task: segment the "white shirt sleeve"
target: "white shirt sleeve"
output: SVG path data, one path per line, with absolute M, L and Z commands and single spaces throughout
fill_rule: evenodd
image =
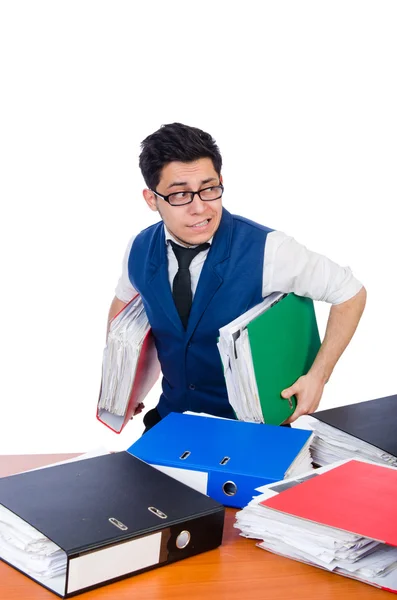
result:
M 291 237 L 280 231 L 275 231 L 268 234 L 265 246 L 263 277 L 263 298 L 273 292 L 288 293 L 292 292 L 300 296 L 310 297 L 314 300 L 324 301 L 333 304 L 338 304 L 350 299 L 362 288 L 362 284 L 354 277 L 349 267 L 342 267 L 320 254 L 311 251 Z
M 134 241 L 136 236 L 133 236 L 129 242 L 126 251 L 124 255 L 122 266 L 122 272 L 115 290 L 115 294 L 117 298 L 123 302 L 127 303 L 135 296 L 137 292 L 130 282 L 128 271 L 128 263 L 132 245 Z

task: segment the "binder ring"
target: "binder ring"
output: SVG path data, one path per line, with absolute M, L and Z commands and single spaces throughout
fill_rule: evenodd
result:
M 228 496 L 234 496 L 237 492 L 237 487 L 235 483 L 231 481 L 228 481 L 224 483 L 222 488 L 224 493 Z
M 186 547 L 189 544 L 191 537 L 190 531 L 184 530 L 177 536 L 176 541 L 176 545 L 178 549 L 182 549 Z

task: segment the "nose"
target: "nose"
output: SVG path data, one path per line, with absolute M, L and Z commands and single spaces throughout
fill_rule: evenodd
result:
M 196 191 L 193 197 L 193 201 L 189 204 L 190 208 L 194 213 L 198 214 L 203 213 L 206 209 L 206 202 L 202 201 L 197 192 Z

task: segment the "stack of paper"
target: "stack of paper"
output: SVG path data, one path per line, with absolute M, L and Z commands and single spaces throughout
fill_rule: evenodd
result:
M 127 422 L 144 407 L 143 401 L 157 380 L 160 373 L 160 365 L 154 339 L 140 295 L 136 295 L 111 322 L 107 343 L 103 357 L 102 379 L 100 395 L 97 408 L 97 418 L 117 433 L 121 431 Z
M 264 422 L 255 375 L 252 363 L 252 356 L 246 327 L 248 323 L 261 314 L 284 296 L 276 293 L 267 297 L 264 301 L 219 330 L 219 338 L 218 347 L 224 368 L 224 372 L 227 388 L 229 401 L 239 419 L 245 421 Z
M 313 304 L 310 299 L 298 297 L 293 294 L 282 294 L 276 293 L 270 295 L 261 303 L 220 329 L 218 347 L 222 360 L 229 400 L 239 420 L 279 425 L 293 413 L 296 407 L 295 397 L 288 400 L 281 397 L 281 391 L 291 385 L 302 375 L 308 371 L 319 349 L 320 342 Z
M 44 582 L 53 578 L 65 576 L 67 563 L 67 555 L 62 549 L 34 527 L 0 504 L 0 555 L 3 559 L 29 575 Z M 49 468 L 57 465 L 84 460 L 97 456 L 108 454 L 107 450 L 103 448 L 98 448 L 84 454 L 62 461 L 31 470 L 32 471 Z
M 149 323 L 140 296 L 136 296 L 115 318 L 111 324 L 108 336 L 107 345 L 104 351 L 103 359 L 102 386 L 99 403 L 99 407 L 119 416 L 125 415 L 130 393 L 134 380 L 141 347 L 144 339 L 150 329 Z
M 7 509 L 0 505 L 0 555 L 3 559 L 34 578 L 39 578 L 43 580 L 66 574 L 67 557 L 64 551 L 33 527 Z
M 356 458 L 363 458 L 381 464 L 388 464 L 392 466 L 397 466 L 397 438 L 396 434 L 397 424 L 397 395 L 394 395 L 318 411 L 311 415 L 300 418 L 298 426 L 302 427 L 303 418 L 306 426 L 315 432 L 315 437 L 312 445 L 313 459 L 315 463 L 321 466 L 329 464 L 339 459 Z
M 283 556 L 304 562 L 390 590 L 397 591 L 397 527 L 395 517 L 395 499 L 397 491 L 397 469 L 359 461 L 350 460 L 319 469 L 313 473 L 257 489 L 263 494 L 256 497 L 241 511 L 236 514 L 236 526 L 245 537 L 260 539 L 259 547 Z
M 367 460 L 381 464 L 388 464 L 397 468 L 397 458 L 386 452 L 366 442 L 316 419 L 310 420 L 310 426 L 315 435 L 311 447 L 313 462 L 317 465 L 324 466 L 343 459 L 355 458 Z

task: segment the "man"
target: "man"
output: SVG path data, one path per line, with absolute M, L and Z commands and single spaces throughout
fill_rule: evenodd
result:
M 297 407 L 289 422 L 316 409 L 333 368 L 352 337 L 365 306 L 366 290 L 353 276 L 349 268 L 342 268 L 325 257 L 309 251 L 292 238 L 246 219 L 232 215 L 222 206 L 223 184 L 221 172 L 222 160 L 218 147 L 210 135 L 196 128 L 174 123 L 162 127 L 142 142 L 140 166 L 147 187 L 142 194 L 151 211 L 158 211 L 162 220 L 141 232 L 130 241 L 124 258 L 123 269 L 109 313 L 109 322 L 138 291 L 141 295 L 155 338 L 163 375 L 163 392 L 157 407 L 145 414 L 144 423 L 148 429 L 169 413 L 190 410 L 226 417 L 234 417 L 228 401 L 221 361 L 216 345 L 219 329 L 273 292 L 293 293 L 332 303 L 324 340 L 310 371 L 281 393 L 283 399 L 296 395 Z

